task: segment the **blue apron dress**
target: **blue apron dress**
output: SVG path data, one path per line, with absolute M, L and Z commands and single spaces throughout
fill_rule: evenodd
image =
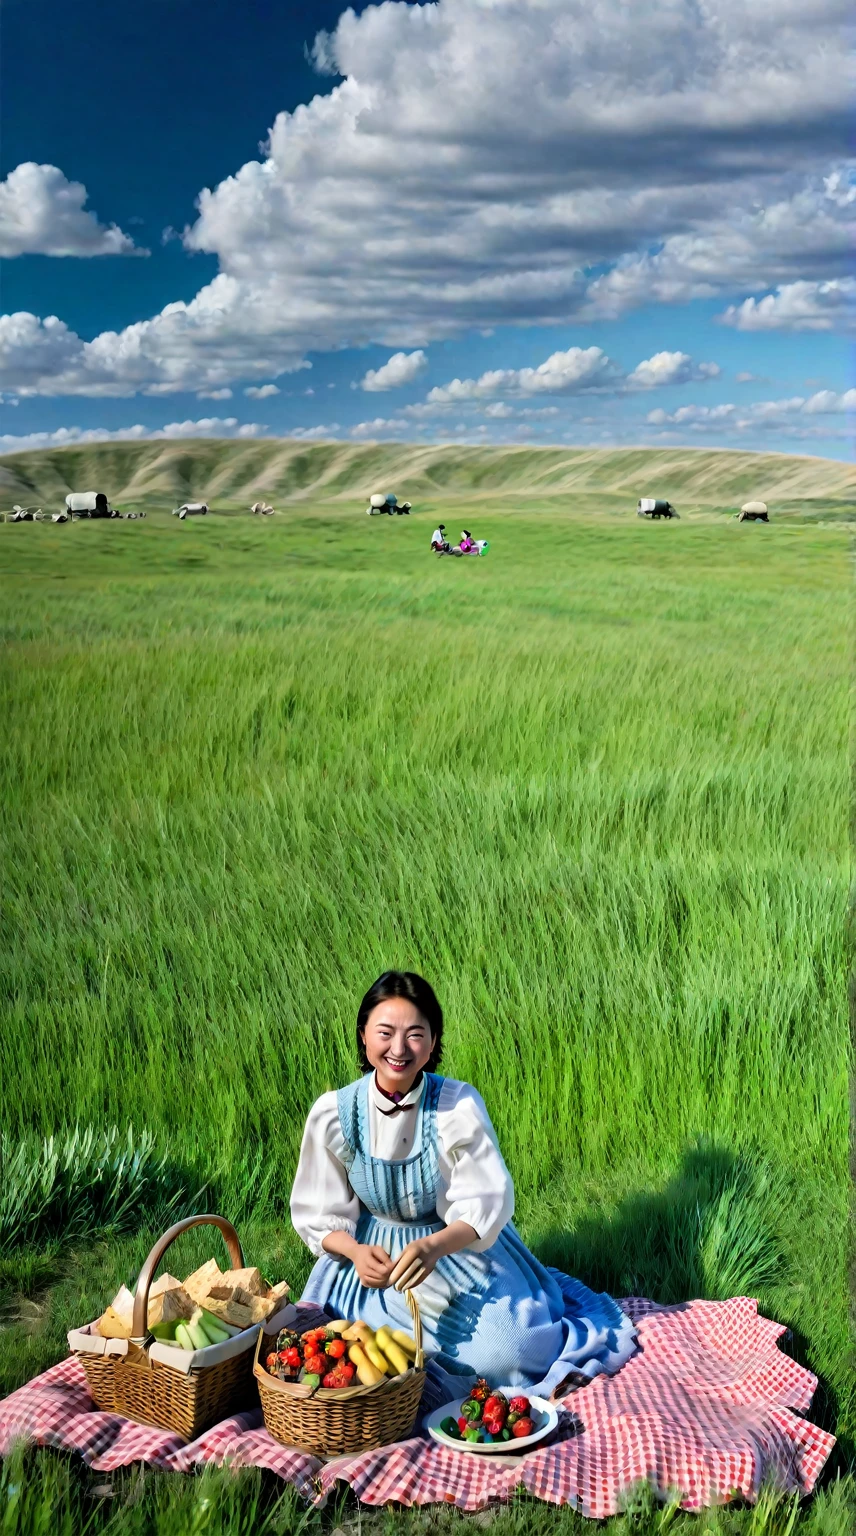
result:
M 432 1273 L 415 1290 L 422 1317 L 425 1350 L 438 1384 L 443 1374 L 487 1376 L 492 1384 L 550 1391 L 574 1368 L 590 1376 L 614 1372 L 636 1351 L 635 1331 L 630 1320 L 607 1294 L 596 1294 L 576 1280 L 539 1262 L 524 1244 L 510 1222 L 490 1248 L 480 1253 L 467 1249 L 440 1259 Z M 440 1181 L 437 1134 L 437 1109 L 443 1077 L 426 1072 L 426 1086 L 418 1106 L 412 1157 L 392 1163 L 372 1156 L 368 1096 L 371 1073 L 337 1092 L 337 1101 L 349 1182 L 361 1205 L 355 1238 L 362 1244 L 379 1244 L 395 1259 L 409 1242 L 442 1229 L 435 1202 Z M 351 1261 L 323 1253 L 314 1266 L 301 1300 L 322 1306 L 331 1317 L 362 1318 L 374 1329 L 385 1325 L 413 1330 L 404 1296 L 393 1288 L 364 1288 Z

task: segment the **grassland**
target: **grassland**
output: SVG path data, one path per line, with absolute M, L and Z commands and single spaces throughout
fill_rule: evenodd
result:
M 0 459 L 0 510 L 16 501 L 56 510 L 70 490 L 103 489 L 121 509 L 168 510 L 186 500 L 205 499 L 219 511 L 245 510 L 262 495 L 279 503 L 362 503 L 374 489 L 393 490 L 425 510 L 439 500 L 464 499 L 470 508 L 560 496 L 598 516 L 625 516 L 641 494 L 667 495 L 685 516 L 724 517 L 752 497 L 768 501 L 775 517 L 853 522 L 856 517 L 856 473 L 848 463 L 802 456 L 675 448 L 614 450 L 516 447 L 496 448 L 299 442 L 294 440 L 264 439 L 239 442 L 221 440 L 99 444 L 16 454 Z
M 300 1285 L 309 1263 L 289 1229 L 286 1204 L 304 1113 L 316 1094 L 354 1075 L 352 1017 L 363 986 L 386 964 L 414 966 L 433 978 L 448 1013 L 447 1072 L 474 1080 L 486 1097 L 516 1182 L 519 1226 L 540 1253 L 599 1286 L 672 1298 L 750 1293 L 794 1331 L 793 1349 L 823 1378 L 816 1411 L 841 1437 L 840 1469 L 851 1463 L 856 1410 L 847 1292 L 848 1151 L 846 953 L 850 584 L 847 535 L 790 521 L 758 529 L 698 517 L 658 526 L 603 513 L 604 490 L 477 504 L 448 489 L 430 502 L 492 541 L 486 561 L 433 561 L 425 517 L 368 520 L 345 498 L 299 497 L 277 518 L 0 527 L 3 835 L 0 1073 L 4 1086 L 5 1170 L 36 1161 L 35 1140 L 76 1124 L 153 1136 L 149 1173 L 113 1202 L 73 1199 L 74 1165 L 52 1180 L 47 1224 L 27 1189 L 0 1196 L 0 1382 L 6 1391 L 64 1353 L 64 1328 L 95 1311 L 112 1285 L 131 1278 L 166 1210 L 216 1203 L 239 1223 L 251 1258 Z M 148 1482 L 150 1529 L 296 1529 L 298 1514 L 288 1500 L 249 1518 L 259 1488 L 168 1491 Z M 93 1509 L 85 1476 L 41 1457 L 30 1464 L 17 1534 Z M 853 1524 L 852 1480 L 824 1492 L 798 1524 L 831 1536 Z M 789 1511 L 711 1516 L 706 1530 L 785 1532 Z M 130 1531 L 137 1516 L 130 1474 L 99 1513 L 97 1529 Z M 527 1508 L 498 1524 L 535 1528 L 547 1515 Z M 211 1527 L 195 1505 L 234 1501 Z M 659 1530 L 654 1512 L 615 1529 Z

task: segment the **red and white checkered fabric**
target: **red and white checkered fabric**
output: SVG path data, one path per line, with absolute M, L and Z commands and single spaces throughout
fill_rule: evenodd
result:
M 292 1482 L 304 1496 L 322 1502 L 337 1481 L 347 1482 L 361 1501 L 372 1506 L 392 1501 L 408 1506 L 447 1501 L 469 1511 L 510 1496 L 519 1485 L 545 1502 L 571 1504 L 588 1517 L 604 1518 L 617 1511 L 627 1490 L 645 1480 L 663 1497 L 677 1492 L 685 1509 L 695 1510 L 737 1495 L 754 1500 L 763 1481 L 772 1481 L 784 1491 L 810 1492 L 834 1444 L 834 1437 L 799 1416 L 809 1409 L 817 1379 L 776 1347 L 784 1328 L 758 1316 L 756 1302 L 746 1298 L 663 1307 L 634 1297 L 621 1304 L 637 1323 L 640 1349 L 615 1377 L 598 1376 L 586 1389 L 566 1399 L 559 1435 L 551 1445 L 522 1456 L 478 1457 L 448 1450 L 422 1437 L 324 1465 L 315 1458 L 280 1446 L 265 1430 L 259 1412 L 232 1416 L 186 1446 L 175 1436 L 93 1409 L 80 1363 L 74 1358 L 62 1362 L 0 1403 L 0 1454 L 19 1438 L 81 1453 L 92 1468 L 106 1472 L 138 1460 L 181 1472 L 207 1462 L 262 1466 Z

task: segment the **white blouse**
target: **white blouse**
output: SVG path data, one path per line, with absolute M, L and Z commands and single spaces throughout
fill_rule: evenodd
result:
M 479 1240 L 468 1246 L 479 1252 L 491 1247 L 514 1212 L 513 1185 L 482 1098 L 469 1084 L 445 1078 L 439 1096 L 436 1118 L 441 1185 L 437 1194 L 437 1214 L 447 1226 L 461 1219 L 477 1231 Z M 291 1200 L 291 1216 L 295 1230 L 315 1255 L 321 1257 L 323 1237 L 338 1229 L 354 1236 L 361 1205 L 350 1186 L 344 1160 L 346 1146 L 339 1120 L 336 1091 L 323 1094 L 314 1104 L 306 1122 Z M 368 1097 L 372 1156 L 394 1162 L 413 1156 L 412 1135 L 416 1112 L 388 1115 L 390 1101 L 380 1094 L 372 1076 Z M 417 1104 L 425 1088 L 425 1079 L 400 1101 L 404 1104 Z

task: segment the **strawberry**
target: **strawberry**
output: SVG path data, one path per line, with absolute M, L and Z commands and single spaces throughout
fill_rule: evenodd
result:
M 530 1417 L 524 1416 L 516 1421 L 512 1428 L 511 1433 L 514 1438 L 522 1438 L 530 1435 L 534 1433 L 534 1423 Z

